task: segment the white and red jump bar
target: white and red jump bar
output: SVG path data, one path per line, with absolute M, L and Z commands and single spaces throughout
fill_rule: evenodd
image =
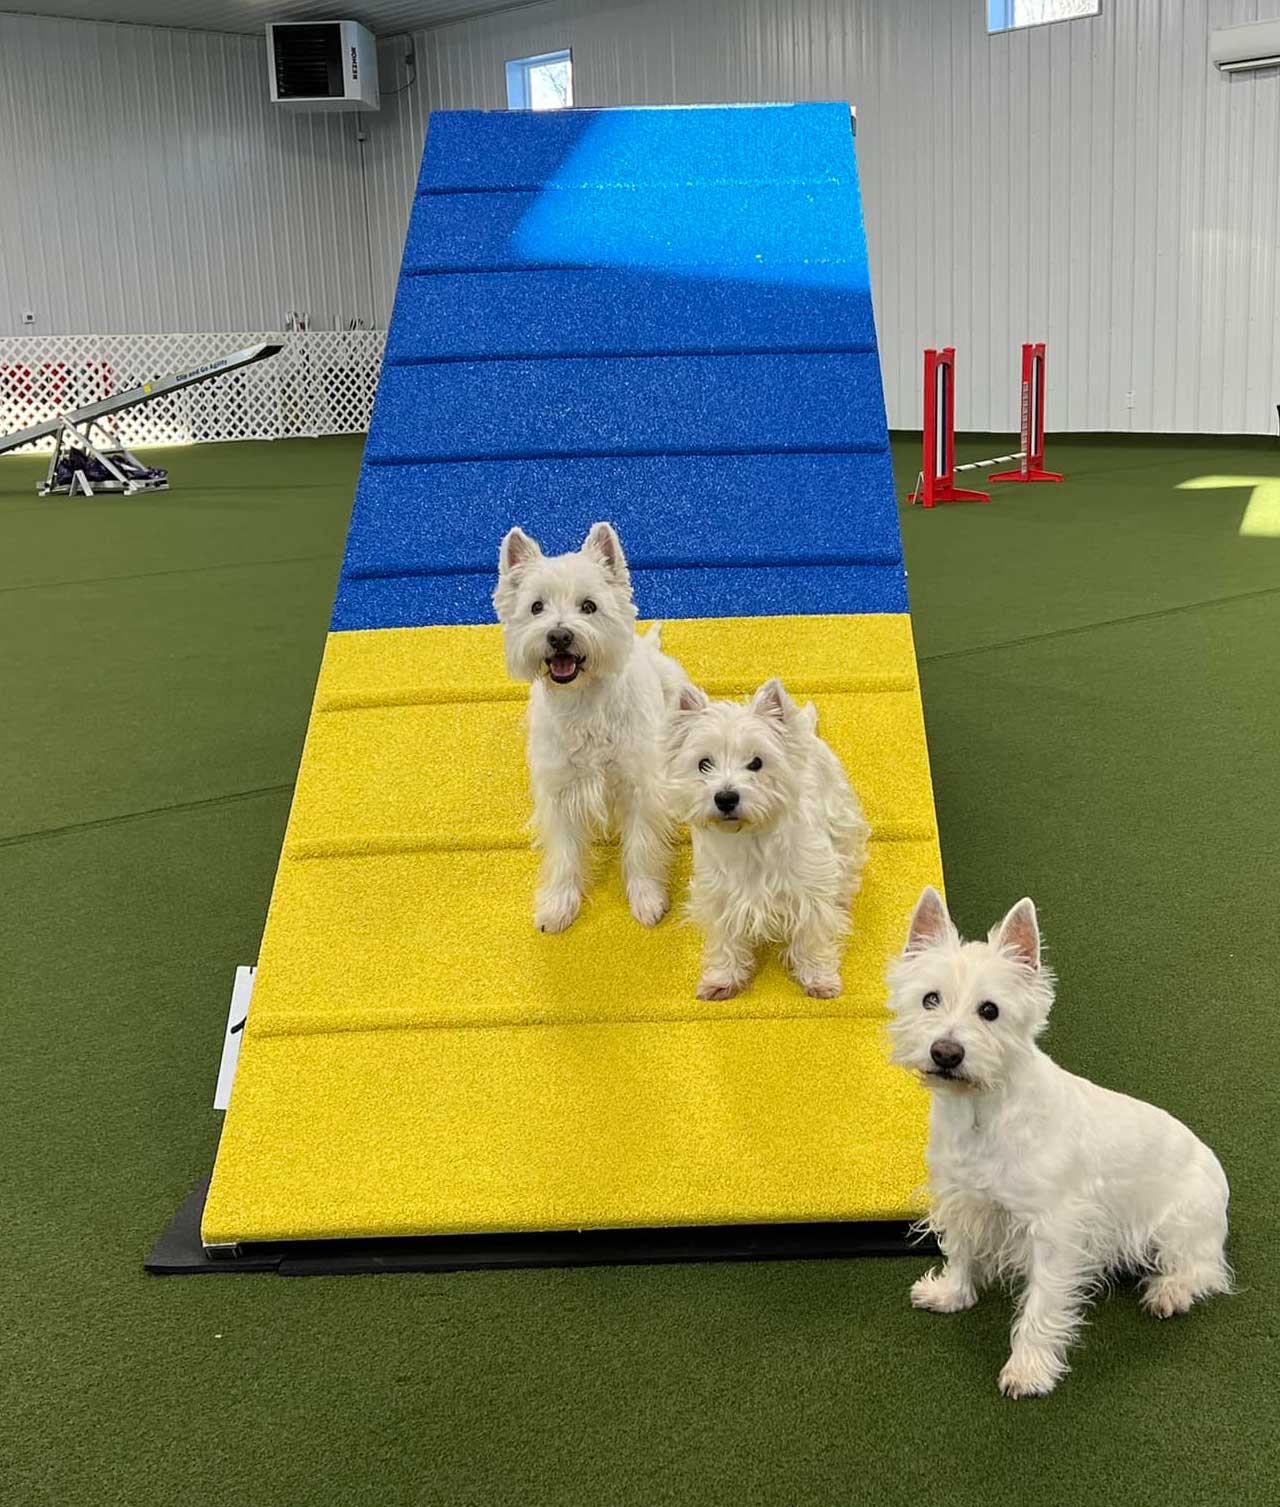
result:
M 990 482 L 1061 482 L 1064 476 L 1044 469 L 1045 344 L 1041 342 L 1022 345 L 1020 452 L 956 466 L 954 459 L 954 347 L 924 351 L 924 406 L 923 465 L 915 488 L 907 500 L 930 508 L 942 503 L 961 501 L 990 501 L 988 493 L 956 488 L 955 474 L 1018 460 L 1019 468 L 993 474 Z

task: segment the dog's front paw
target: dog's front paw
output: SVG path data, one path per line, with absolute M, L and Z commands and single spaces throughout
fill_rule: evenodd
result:
M 1143 1306 L 1154 1318 L 1167 1318 L 1190 1311 L 1195 1299 L 1195 1291 L 1185 1280 L 1168 1276 L 1159 1276 L 1152 1279 L 1146 1284 L 1142 1297 Z
M 935 1269 L 930 1271 L 914 1283 L 911 1289 L 911 1302 L 914 1307 L 936 1313 L 952 1313 L 964 1311 L 974 1306 L 978 1297 L 970 1285 L 961 1283 L 944 1271 L 940 1272 Z
M 838 974 L 807 977 L 799 980 L 806 996 L 822 999 L 838 998 L 842 991 L 842 981 Z
M 654 881 L 636 880 L 628 886 L 627 895 L 630 911 L 637 922 L 646 927 L 656 926 L 668 912 L 670 902 L 666 887 Z
M 740 994 L 746 986 L 746 980 L 734 980 L 726 981 L 705 977 L 700 982 L 697 989 L 697 998 L 704 1001 L 721 1001 L 733 998 Z
M 1040 1349 L 1025 1349 L 1014 1352 L 1001 1371 L 998 1382 L 1000 1390 L 1006 1397 L 1017 1398 L 1045 1395 L 1053 1390 L 1065 1369 L 1063 1362 L 1051 1351 Z
M 581 909 L 582 897 L 580 892 L 573 890 L 550 890 L 539 892 L 535 904 L 534 917 L 535 925 L 544 933 L 558 933 L 567 929 L 577 917 Z

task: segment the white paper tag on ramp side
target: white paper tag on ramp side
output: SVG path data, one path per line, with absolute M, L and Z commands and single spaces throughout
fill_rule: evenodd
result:
M 237 966 L 229 1009 L 215 1094 L 214 1109 L 224 1110 L 228 1107 L 237 1066 L 241 1043 L 250 1005 L 256 970 L 255 966 Z

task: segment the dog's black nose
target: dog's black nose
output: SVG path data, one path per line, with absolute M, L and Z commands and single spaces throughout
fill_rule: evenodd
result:
M 569 650 L 573 640 L 573 632 L 566 628 L 557 628 L 548 631 L 546 637 L 548 646 L 553 653 L 564 653 Z
M 717 808 L 726 815 L 731 814 L 739 806 L 740 796 L 737 791 L 726 789 L 715 793 L 714 801 Z
M 932 1059 L 939 1068 L 946 1070 L 953 1070 L 964 1060 L 964 1048 L 957 1042 L 946 1039 L 941 1039 L 934 1042 L 931 1047 L 930 1052 Z

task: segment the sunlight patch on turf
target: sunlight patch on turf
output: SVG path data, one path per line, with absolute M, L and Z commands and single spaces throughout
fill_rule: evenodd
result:
M 1203 490 L 1251 487 L 1251 494 L 1238 530 L 1241 537 L 1280 537 L 1280 477 L 1269 476 L 1204 475 L 1179 482 L 1178 490 Z

